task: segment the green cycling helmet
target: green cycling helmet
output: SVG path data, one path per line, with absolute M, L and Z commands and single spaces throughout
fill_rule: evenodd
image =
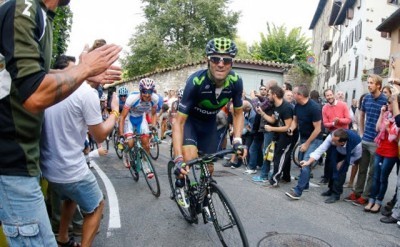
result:
M 226 54 L 232 56 L 230 57 L 235 57 L 237 53 L 237 48 L 235 44 L 232 40 L 227 38 L 222 37 L 220 38 L 214 38 L 209 41 L 208 42 L 206 46 L 206 55 L 209 56 L 215 54 Z

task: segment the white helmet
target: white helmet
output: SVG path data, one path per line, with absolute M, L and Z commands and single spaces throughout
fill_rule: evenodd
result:
M 140 91 L 144 89 L 144 90 L 149 89 L 154 90 L 155 86 L 155 83 L 153 79 L 148 78 L 144 78 L 139 81 L 139 89 Z

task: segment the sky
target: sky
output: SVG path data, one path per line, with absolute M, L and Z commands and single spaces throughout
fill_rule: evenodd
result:
M 124 51 L 128 52 L 128 45 L 129 39 L 135 31 L 135 27 L 144 21 L 140 0 L 114 0 L 110 1 L 88 0 L 71 0 L 70 4 L 73 14 L 74 14 L 70 40 L 68 47 L 67 54 L 78 57 L 82 50 L 85 44 L 92 45 L 95 39 L 101 38 L 105 39 L 108 43 L 114 43 L 122 46 Z M 311 33 L 309 27 L 316 10 L 319 0 L 230 0 L 229 8 L 235 11 L 242 11 L 241 16 L 237 25 L 239 37 L 249 45 L 260 41 L 260 33 L 266 33 L 266 23 L 269 22 L 278 26 L 285 25 L 289 30 L 296 27 L 302 27 L 302 31 L 306 36 L 311 37 Z

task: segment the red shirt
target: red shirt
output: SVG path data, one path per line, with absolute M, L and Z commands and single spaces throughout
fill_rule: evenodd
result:
M 386 130 L 384 134 L 385 135 L 383 139 L 381 141 L 376 150 L 376 153 L 381 156 L 386 157 L 397 157 L 398 155 L 398 139 L 391 141 L 388 140 L 388 133 Z M 395 123 L 390 123 L 389 128 L 394 124 Z
M 346 104 L 346 103 L 339 101 L 335 100 L 335 102 L 332 106 L 328 103 L 323 106 L 322 111 L 323 124 L 325 128 L 326 128 L 331 132 L 334 130 L 341 128 L 348 129 L 351 122 L 351 119 L 349 110 Z M 338 122 L 335 124 L 333 124 L 335 117 L 339 118 Z

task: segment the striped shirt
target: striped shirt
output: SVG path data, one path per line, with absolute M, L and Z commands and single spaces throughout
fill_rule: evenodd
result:
M 380 115 L 380 113 L 382 106 L 386 104 L 387 100 L 386 96 L 382 93 L 376 98 L 373 98 L 372 94 L 367 94 L 364 99 L 362 105 L 361 109 L 365 114 L 365 123 L 364 134 L 362 138 L 363 141 L 372 142 L 373 142 L 377 134 L 376 129 L 376 124 Z

